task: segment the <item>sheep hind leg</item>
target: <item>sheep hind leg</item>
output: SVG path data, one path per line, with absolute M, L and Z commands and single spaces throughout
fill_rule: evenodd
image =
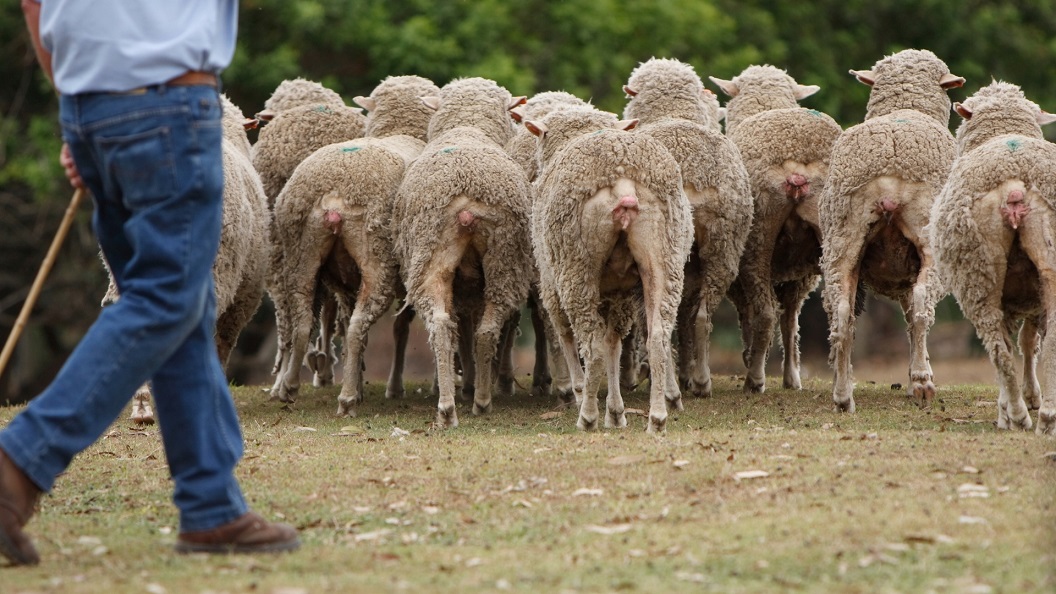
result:
M 977 333 L 987 351 L 997 374 L 997 381 L 999 388 L 997 428 L 1002 429 L 1029 429 L 1032 423 L 1018 383 L 1010 335 L 1011 322 L 1001 310 L 998 295 L 983 306 L 983 310 L 977 315 L 973 316 Z
M 365 275 L 360 285 L 354 307 L 345 332 L 344 368 L 342 389 L 338 397 L 337 416 L 355 416 L 355 405 L 362 403 L 364 399 L 364 352 L 367 344 L 368 332 L 376 321 L 392 304 L 392 293 L 383 289 L 393 284 L 395 278 L 375 277 Z
M 584 431 L 593 431 L 598 428 L 599 410 L 598 391 L 600 387 L 601 378 L 606 369 L 603 357 L 599 355 L 601 350 L 594 347 L 603 342 L 592 336 L 588 338 L 591 344 L 590 353 L 585 358 L 584 387 L 582 399 L 580 405 L 580 412 L 577 424 L 577 428 Z
M 337 321 L 338 302 L 336 296 L 327 290 L 320 311 L 317 337 L 305 356 L 305 362 L 313 374 L 313 386 L 318 387 L 331 386 L 334 381 L 334 370 L 335 362 L 333 339 Z
M 765 367 L 777 320 L 774 306 L 776 299 L 772 285 L 768 282 L 749 291 L 754 296 L 748 306 L 752 322 L 750 344 L 747 357 L 747 371 L 743 387 L 744 392 L 761 393 L 765 392 Z
M 413 307 L 405 306 L 396 315 L 393 322 L 394 354 L 390 369 L 386 387 L 385 397 L 395 399 L 404 397 L 405 392 L 403 381 L 403 373 L 405 365 L 406 349 L 409 341 L 410 325 L 415 315 Z
M 497 354 L 496 366 L 494 372 L 496 379 L 496 391 L 499 396 L 512 396 L 514 392 L 515 379 L 514 374 L 513 353 L 516 337 L 518 333 L 520 320 L 520 310 L 515 310 L 503 326 Z
M 712 396 L 712 375 L 710 371 L 710 344 L 713 327 L 713 316 L 721 301 L 723 295 L 715 291 L 701 291 L 700 304 L 695 317 L 695 321 L 690 330 L 693 334 L 694 350 L 692 356 L 695 364 L 688 374 L 690 379 L 687 388 L 692 396 L 708 398 Z
M 907 392 L 922 407 L 929 407 L 936 393 L 936 388 L 933 382 L 933 373 L 930 365 L 926 342 L 927 334 L 934 317 L 933 310 L 927 312 L 926 298 L 923 294 L 928 290 L 923 283 L 918 281 L 912 292 L 899 300 L 905 316 L 910 346 L 910 385 Z
M 272 388 L 270 398 L 285 403 L 293 403 L 299 389 L 301 368 L 310 338 L 312 322 L 311 316 L 313 295 L 305 292 L 297 292 L 286 302 L 290 309 L 285 314 L 287 321 L 285 325 L 290 335 L 288 340 L 289 350 L 283 361 L 283 365 L 277 374 L 275 383 Z M 286 344 L 286 340 L 280 338 L 280 344 Z
M 843 263 L 838 283 L 828 279 L 825 289 L 826 308 L 830 321 L 830 364 L 834 370 L 833 393 L 833 400 L 837 411 L 855 413 L 855 405 L 853 394 L 854 387 L 852 378 L 851 353 L 853 348 L 855 319 L 855 304 L 859 271 L 857 261 Z
M 530 294 L 528 304 L 534 336 L 534 364 L 532 374 L 532 381 L 531 392 L 533 396 L 541 397 L 549 396 L 553 385 L 553 379 L 550 372 L 549 349 L 549 341 L 550 333 L 546 327 L 545 316 L 538 296 L 534 291 Z
M 462 386 L 461 391 L 462 400 L 466 402 L 474 402 L 476 387 L 476 360 L 474 354 L 474 335 L 476 328 L 469 312 L 465 312 L 458 316 L 458 362 L 461 369 Z
M 1023 360 L 1023 384 L 1024 398 L 1030 410 L 1037 410 L 1041 407 L 1042 396 L 1041 387 L 1038 380 L 1037 369 L 1040 342 L 1039 327 L 1041 320 L 1036 316 L 1031 316 L 1025 320 L 1020 330 L 1018 342 Z
M 603 357 L 607 380 L 607 390 L 605 428 L 624 428 L 627 424 L 624 401 L 622 396 L 620 383 L 620 366 L 622 343 L 621 337 L 610 327 L 604 332 L 604 341 L 599 352 L 603 352 Z
M 476 390 L 474 394 L 472 411 L 474 415 L 486 414 L 491 411 L 492 407 L 493 362 L 497 355 L 502 356 L 508 356 L 500 351 L 500 345 L 503 341 L 506 328 L 504 321 L 507 317 L 499 308 L 498 304 L 488 301 L 485 305 L 483 314 L 473 336 L 473 355 L 476 361 L 475 376 Z M 469 371 L 464 368 L 464 377 L 469 376 Z
M 803 304 L 810 292 L 817 283 L 817 276 L 811 276 L 805 279 L 801 279 L 780 285 L 777 290 L 778 300 L 781 306 L 780 323 L 783 351 L 783 388 L 797 390 L 803 389 L 800 373 L 801 362 L 800 358 L 799 325 L 798 320 Z
M 1041 211 L 1035 213 L 1042 217 L 1035 220 L 1044 223 L 1039 225 L 1031 220 L 1022 230 L 1021 246 L 1034 263 L 1038 270 L 1041 289 L 1041 302 L 1044 319 L 1044 326 L 1041 330 L 1042 337 L 1040 363 L 1042 380 L 1045 388 L 1041 395 L 1036 432 L 1040 435 L 1056 436 L 1056 254 L 1052 249 L 1054 239 L 1052 231 L 1055 214 L 1050 211 Z

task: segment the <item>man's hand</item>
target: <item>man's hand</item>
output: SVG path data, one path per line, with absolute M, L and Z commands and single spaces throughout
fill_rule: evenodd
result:
M 84 182 L 80 176 L 73 158 L 70 152 L 68 144 L 64 143 L 60 153 L 60 162 L 65 169 L 65 173 L 71 185 L 75 188 L 84 188 Z

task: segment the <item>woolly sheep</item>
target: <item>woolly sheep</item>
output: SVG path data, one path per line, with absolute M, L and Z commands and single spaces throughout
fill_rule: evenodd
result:
M 679 360 L 678 374 L 684 387 L 695 396 L 710 396 L 712 391 L 709 351 L 713 314 L 735 278 L 752 222 L 753 208 L 747 173 L 735 145 L 718 130 L 718 101 L 714 94 L 706 89 L 691 65 L 676 60 L 655 58 L 641 64 L 633 71 L 624 90 L 630 98 L 624 110 L 624 117 L 641 121 L 635 131 L 658 140 L 675 159 L 679 166 L 683 190 L 692 209 L 693 245 L 684 272 L 685 278 L 677 324 Z M 674 365 L 667 381 L 674 381 Z
M 213 268 L 217 316 L 215 338 L 220 360 L 225 367 L 241 332 L 260 306 L 265 290 L 266 267 L 270 249 L 269 232 L 270 214 L 260 181 L 246 154 L 245 115 L 225 96 L 221 94 L 223 135 L 222 148 L 224 182 L 221 242 Z M 141 423 L 153 423 L 153 414 L 149 407 L 149 389 L 145 386 L 139 389 L 133 401 L 132 420 Z M 109 290 L 103 300 L 104 306 L 119 298 L 119 288 L 115 285 L 111 274 Z
M 316 83 L 302 82 L 297 87 L 307 87 L 315 90 L 294 96 L 296 101 L 288 97 L 289 93 L 283 93 L 285 82 L 279 86 L 273 96 L 286 97 L 279 101 L 272 101 L 274 116 L 268 124 L 261 129 L 252 150 L 252 163 L 260 175 L 269 203 L 273 202 L 298 164 L 317 149 L 327 145 L 363 137 L 365 120 L 361 109 L 347 106 L 336 93 Z M 300 102 L 313 98 L 317 100 L 306 103 Z
M 996 370 L 999 388 L 997 427 L 1030 430 L 1032 423 L 1028 408 L 1039 408 L 1037 434 L 1056 435 L 1056 253 L 1051 246 L 1056 235 L 1056 147 L 1042 137 L 1041 126 L 1056 121 L 1056 117 L 1040 110 L 1016 85 L 996 81 L 954 108 L 964 119 L 957 131 L 959 155 L 933 210 L 932 238 L 936 264 L 945 286 L 955 295 L 966 317 L 973 322 Z M 1019 345 L 1023 358 L 1023 383 L 1018 384 L 1011 338 L 1020 319 Z M 1046 391 L 1039 385 L 1035 368 L 1041 330 L 1041 365 Z
M 560 338 L 570 371 L 584 374 L 578 428 L 591 431 L 598 426 L 598 390 L 603 377 L 608 377 L 605 426 L 627 426 L 619 379 L 622 337 L 628 332 L 644 299 L 651 378 L 667 378 L 672 334 L 681 297 L 684 269 L 692 241 L 691 209 L 683 190 L 677 162 L 659 142 L 643 134 L 627 134 L 637 121 L 619 122 L 615 115 L 583 108 L 557 111 L 539 122 L 527 121 L 526 126 L 541 137 L 544 167 L 532 216 L 532 241 L 540 273 L 540 292 Z M 681 395 L 663 379 L 653 381 L 650 388 L 649 432 L 665 431 L 668 405 L 681 410 Z M 585 371 L 580 369 L 578 354 L 585 360 Z
M 854 412 L 850 357 L 853 345 L 856 296 L 860 285 L 899 302 L 905 314 L 910 344 L 909 394 L 925 405 L 936 393 L 926 345 L 926 334 L 934 320 L 934 309 L 943 292 L 935 267 L 927 227 L 932 206 L 948 176 L 954 158 L 955 142 L 947 127 L 951 104 L 946 91 L 962 85 L 965 79 L 951 74 L 945 63 L 928 50 L 905 50 L 879 60 L 871 71 L 850 71 L 862 82 L 872 86 L 865 121 L 842 132 L 832 150 L 828 182 L 819 202 L 822 242 L 823 299 L 830 326 L 830 363 L 835 371 L 833 398 L 838 410 Z
M 574 392 L 570 375 L 559 347 L 553 338 L 554 332 L 549 318 L 543 310 L 538 293 L 538 272 L 533 273 L 533 286 L 529 294 L 528 303 L 535 336 L 535 356 L 532 377 L 532 392 L 538 395 L 549 394 L 551 387 L 555 389 L 560 399 L 565 402 L 572 401 Z M 527 99 L 526 103 L 511 110 L 511 116 L 518 122 L 541 119 L 551 112 L 565 108 L 590 106 L 589 102 L 563 91 L 546 91 Z M 529 180 L 534 182 L 540 171 L 538 138 L 523 126 L 518 126 L 512 139 L 507 143 L 506 150 L 514 160 L 524 168 Z
M 749 66 L 731 81 L 710 77 L 729 98 L 726 108 L 727 135 L 738 148 L 749 176 L 754 203 L 754 218 L 737 280 L 728 294 L 739 313 L 744 341 L 744 357 L 747 369 L 744 385 L 746 391 L 761 392 L 765 390 L 765 365 L 780 310 L 780 325 L 783 349 L 783 387 L 801 390 L 798 318 L 804 302 L 820 280 L 821 232 L 818 214 L 818 198 L 826 186 L 831 148 L 842 130 L 832 118 L 820 112 L 799 107 L 797 102 L 816 93 L 820 87 L 799 84 L 784 71 L 769 65 Z
M 435 111 L 428 124 L 428 145 L 409 168 L 398 191 L 393 216 L 395 247 L 409 303 L 423 317 L 436 362 L 439 397 L 436 426 L 451 427 L 458 425 L 454 395 L 454 351 L 460 334 L 466 344 L 472 339 L 475 367 L 473 414 L 484 413 L 491 409 L 492 367 L 505 321 L 522 306 L 528 294 L 532 267 L 528 229 L 530 190 L 526 174 L 503 150 L 515 131 L 510 109 L 524 102 L 494 82 L 480 77 L 451 80 L 436 96 L 423 98 L 423 102 Z
M 282 81 L 272 94 L 265 102 L 265 109 L 257 113 L 255 117 L 266 122 L 271 120 L 278 114 L 303 105 L 327 105 L 340 106 L 345 103 L 338 93 L 325 87 L 319 83 L 301 78 Z
M 269 283 L 276 306 L 281 354 L 271 398 L 291 402 L 299 387 L 300 370 L 312 329 L 316 288 L 321 281 L 341 302 L 340 310 L 349 312 L 345 337 L 343 386 L 338 398 L 338 415 L 355 414 L 354 406 L 363 400 L 363 355 L 368 328 L 392 305 L 399 283 L 390 225 L 394 199 L 407 165 L 416 158 L 425 144 L 423 137 L 432 112 L 420 102 L 420 97 L 439 92 L 432 82 L 417 76 L 387 77 L 369 97 L 358 97 L 355 101 L 371 109 L 366 128 L 376 136 L 328 145 L 315 151 L 298 166 L 276 201 L 272 233 L 274 241 Z M 326 315 L 320 323 L 321 341 L 328 346 Z

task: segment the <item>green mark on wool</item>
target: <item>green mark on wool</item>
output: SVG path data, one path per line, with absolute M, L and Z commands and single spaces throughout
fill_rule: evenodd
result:
M 909 121 L 908 119 L 900 118 L 896 119 L 894 119 L 893 122 L 898 123 L 908 123 Z
M 361 150 L 361 147 L 355 146 L 351 147 L 347 147 L 340 149 L 345 153 L 350 153 L 355 152 Z
M 807 109 L 806 111 L 807 113 L 816 117 L 821 117 L 822 113 L 820 111 L 812 109 Z
M 439 153 L 446 154 L 452 153 L 456 151 L 458 147 L 448 147 L 439 151 Z
M 1005 142 L 1010 152 L 1016 152 L 1020 148 L 1021 144 L 1020 140 L 1015 139 L 1011 139 Z
M 325 105 L 321 105 L 314 108 L 313 111 L 320 113 L 331 113 L 331 111 L 329 107 Z

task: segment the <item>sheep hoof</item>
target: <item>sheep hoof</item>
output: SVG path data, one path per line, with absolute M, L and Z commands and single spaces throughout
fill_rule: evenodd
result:
M 625 412 L 622 408 L 619 410 L 608 410 L 607 412 L 605 424 L 606 428 L 623 428 L 627 426 L 627 422 Z
M 566 404 L 570 404 L 574 403 L 579 404 L 577 401 L 576 396 L 573 390 L 571 388 L 567 389 L 559 389 L 557 392 L 557 397 L 560 403 Z
M 745 379 L 743 387 L 743 391 L 747 393 L 763 393 L 765 390 L 765 377 L 761 378 L 752 378 L 749 374 Z
M 1029 412 L 1023 402 L 1016 406 L 1011 402 L 999 404 L 999 411 L 998 428 L 1006 430 L 1010 429 L 1027 430 L 1031 429 L 1033 425 Z M 1039 415 L 1039 424 L 1040 422 L 1041 415 Z
M 438 428 L 444 429 L 456 427 L 458 426 L 458 422 L 456 410 L 454 404 L 446 408 L 441 406 L 438 409 L 436 419 L 434 425 Z
M 800 379 L 797 374 L 797 376 L 785 377 L 783 383 L 783 388 L 787 389 L 796 390 L 802 390 L 802 384 Z
M 313 387 L 326 387 L 334 384 L 333 377 L 329 376 L 313 375 Z
M 666 414 L 662 416 L 650 414 L 648 423 L 646 429 L 649 434 L 664 434 L 666 431 L 666 424 L 667 418 Z
M 466 402 L 470 402 L 474 401 L 475 390 L 475 386 L 471 385 L 464 385 L 461 391 L 461 399 Z
M 355 401 L 351 401 L 339 398 L 336 416 L 341 417 L 353 417 L 357 416 L 355 405 Z
M 912 386 L 912 393 L 914 398 L 922 408 L 929 407 L 935 395 L 936 391 L 935 385 L 930 381 L 924 381 L 914 380 Z
M 1040 411 L 1039 413 L 1036 431 L 1037 435 L 1056 436 L 1056 410 Z
M 490 413 L 492 409 L 492 404 L 489 400 L 489 402 L 483 404 L 476 402 L 473 403 L 472 414 L 476 415 L 480 415 Z
M 131 415 L 131 421 L 138 425 L 152 425 L 155 423 L 155 419 L 150 403 L 137 400 L 133 405 L 133 409 Z
M 295 387 L 288 387 L 283 384 L 276 389 L 273 389 L 270 396 L 270 400 L 291 404 L 295 402 L 294 397 L 299 389 Z
M 686 391 L 692 396 L 696 398 L 710 398 L 712 395 L 712 380 L 709 378 L 705 383 L 698 383 L 690 379 L 687 383 Z
M 594 419 L 588 419 L 581 413 L 577 423 L 577 429 L 584 431 L 595 431 L 598 427 L 598 420 L 596 415 Z
M 852 396 L 847 398 L 849 399 L 843 401 L 839 400 L 838 398 L 834 398 L 835 408 L 837 412 L 844 412 L 853 414 L 855 411 L 855 404 Z
M 672 397 L 666 397 L 667 408 L 671 410 L 682 411 L 684 410 L 683 400 L 681 394 L 676 394 Z
M 387 388 L 385 394 L 385 399 L 401 399 L 405 396 L 405 392 L 401 385 L 401 387 L 397 389 L 393 388 Z
M 1040 387 L 1036 386 L 1031 390 L 1026 390 L 1024 396 L 1026 402 L 1029 410 L 1033 411 L 1041 409 Z

